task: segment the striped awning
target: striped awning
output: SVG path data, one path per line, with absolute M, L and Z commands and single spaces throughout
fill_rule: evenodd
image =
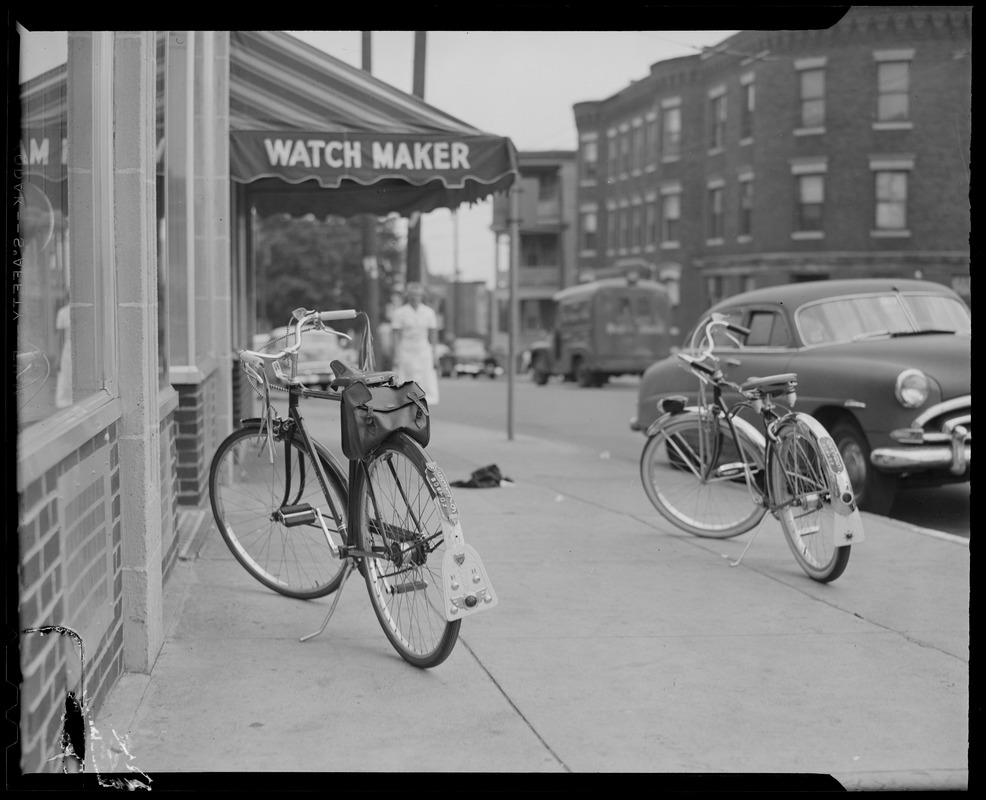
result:
M 509 187 L 517 175 L 516 153 L 509 139 L 484 132 L 282 31 L 238 32 L 231 32 L 230 63 L 230 178 L 247 186 L 250 201 L 261 215 L 278 212 L 351 215 L 359 213 L 411 213 L 475 202 Z

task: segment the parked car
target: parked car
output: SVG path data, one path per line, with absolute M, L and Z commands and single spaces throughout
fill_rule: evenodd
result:
M 741 346 L 723 337 L 714 348 L 726 377 L 738 383 L 747 378 L 787 372 L 798 373 L 796 409 L 813 415 L 829 430 L 846 463 L 861 508 L 878 513 L 888 512 L 896 494 L 910 487 L 937 486 L 971 480 L 971 310 L 949 287 L 925 280 L 860 279 L 787 284 L 736 295 L 713 306 L 696 324 L 703 326 L 712 312 L 719 312 L 751 331 Z M 667 395 L 684 394 L 694 401 L 699 383 L 673 355 L 651 365 L 641 378 L 636 415 L 630 420 L 631 429 L 644 432 L 658 415 L 658 402 Z
M 304 385 L 310 388 L 318 388 L 328 391 L 330 382 L 335 378 L 330 362 L 337 359 L 350 363 L 354 358 L 349 354 L 348 341 L 337 335 L 328 331 L 309 331 L 304 333 L 301 350 L 298 355 L 298 376 Z M 294 342 L 294 332 L 286 327 L 278 327 L 268 334 L 254 336 L 253 348 L 270 352 L 280 350 Z
M 456 377 L 460 375 L 470 375 L 475 378 L 484 375 L 492 379 L 503 371 L 497 362 L 495 355 L 491 352 L 482 339 L 464 337 L 456 339 L 446 351 L 439 356 L 438 363 L 439 372 L 444 377 Z

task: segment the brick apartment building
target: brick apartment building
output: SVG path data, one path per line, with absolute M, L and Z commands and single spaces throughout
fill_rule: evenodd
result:
M 551 299 L 556 291 L 579 282 L 576 269 L 576 155 L 574 151 L 551 150 L 518 152 L 519 183 L 519 258 L 517 282 L 518 306 L 518 331 L 517 352 L 522 351 L 547 334 L 554 324 L 554 307 Z M 505 352 L 507 348 L 509 321 L 508 259 L 503 257 L 497 267 L 497 283 L 495 288 L 492 339 L 494 346 Z M 502 236 L 509 240 L 509 197 L 497 194 L 493 199 L 493 231 L 498 240 Z
M 854 7 L 835 25 L 825 30 L 742 31 L 703 53 L 654 63 L 649 75 L 608 98 L 574 106 L 579 138 L 575 273 L 599 277 L 620 273 L 619 260 L 642 259 L 677 298 L 676 322 L 683 330 L 710 303 L 750 288 L 804 280 L 876 276 L 922 277 L 952 286 L 971 303 L 970 264 L 971 8 L 938 6 Z M 555 290 L 575 280 L 570 267 L 559 267 Z M 520 277 L 522 299 L 533 291 L 522 258 Z

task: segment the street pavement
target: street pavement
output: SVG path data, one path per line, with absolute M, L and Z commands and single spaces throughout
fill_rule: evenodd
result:
M 798 567 L 776 522 L 769 518 L 739 567 L 729 567 L 753 534 L 726 541 L 699 539 L 676 530 L 660 518 L 643 493 L 635 466 L 579 446 L 444 422 L 433 430 L 430 451 L 453 482 L 492 462 L 514 483 L 493 489 L 454 489 L 466 541 L 480 552 L 500 605 L 464 620 L 456 649 L 442 666 L 422 672 L 401 660 L 381 631 L 358 573 L 347 585 L 325 633 L 303 644 L 298 638 L 319 629 L 332 598 L 306 602 L 278 596 L 254 580 L 233 560 L 207 512 L 197 533 L 188 539 L 166 589 L 165 643 L 149 675 L 125 673 L 93 722 L 105 741 L 121 737 L 119 765 L 148 776 L 152 789 L 221 772 L 221 786 L 319 785 L 319 773 L 380 773 L 362 788 L 385 786 L 386 773 L 489 773 L 475 789 L 523 777 L 523 787 L 583 787 L 563 774 L 652 773 L 654 787 L 771 789 L 817 776 L 828 789 L 967 789 L 969 776 L 969 542 L 864 513 L 865 542 L 854 547 L 846 573 L 831 585 L 812 582 Z

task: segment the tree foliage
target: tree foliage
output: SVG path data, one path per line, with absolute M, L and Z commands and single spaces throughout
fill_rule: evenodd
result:
M 257 272 L 256 276 L 257 316 L 271 328 L 286 324 L 293 310 L 299 307 L 322 310 L 344 308 L 367 309 L 368 277 L 363 265 L 362 218 L 329 217 L 319 220 L 310 215 L 305 217 L 275 215 L 260 219 L 256 232 Z M 395 281 L 399 281 L 402 270 L 404 247 L 398 217 L 389 217 L 377 222 L 377 258 L 379 266 L 379 297 L 388 297 Z

